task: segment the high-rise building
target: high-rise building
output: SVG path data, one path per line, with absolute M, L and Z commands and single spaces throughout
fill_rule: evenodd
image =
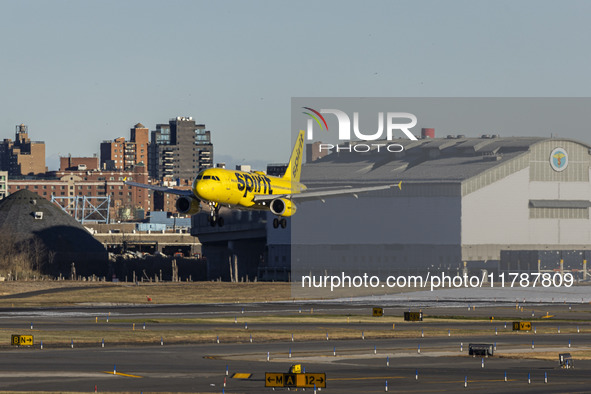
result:
M 213 166 L 213 146 L 211 139 L 210 131 L 206 130 L 204 124 L 196 124 L 192 117 L 178 117 L 170 120 L 168 124 L 158 124 L 151 134 L 150 155 L 148 168 L 150 176 L 156 180 L 162 180 L 167 177 L 185 179 L 193 179 L 199 171 Z
M 149 129 L 140 123 L 137 123 L 130 131 L 130 139 L 131 141 L 126 144 L 126 154 L 125 158 L 128 163 L 134 162 L 131 165 L 142 163 L 147 167 L 148 163 L 149 141 Z
M 28 134 L 28 125 L 21 124 L 16 126 L 16 132 L 15 141 L 8 139 L 4 139 L 0 146 L 0 170 L 7 171 L 10 176 L 36 175 L 45 173 L 47 169 L 45 162 L 45 143 L 41 141 L 30 141 Z
M 103 141 L 100 148 L 101 152 L 101 168 L 107 170 L 128 170 L 137 164 L 142 163 L 147 166 L 148 161 L 149 139 L 149 130 L 140 123 L 137 123 L 130 131 L 130 140 L 127 142 L 123 136 L 111 141 Z

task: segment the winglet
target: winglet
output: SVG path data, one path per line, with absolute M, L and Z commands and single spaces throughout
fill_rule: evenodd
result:
M 301 167 L 303 159 L 304 150 L 305 130 L 300 130 L 290 158 L 289 164 L 283 177 L 283 179 L 291 180 L 293 182 L 300 182 Z
M 400 181 L 397 186 L 398 186 L 399 190 L 401 190 L 402 181 Z

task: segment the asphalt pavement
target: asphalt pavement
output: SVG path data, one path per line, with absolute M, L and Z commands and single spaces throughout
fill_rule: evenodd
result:
M 37 342 L 33 348 L 16 348 L 8 345 L 10 337 L 0 343 L 0 390 L 23 391 L 66 391 L 133 392 L 257 393 L 288 390 L 288 388 L 265 388 L 265 372 L 287 373 L 291 364 L 301 364 L 307 373 L 326 373 L 326 387 L 323 392 L 346 393 L 385 392 L 387 383 L 388 392 L 437 392 L 478 391 L 483 393 L 504 392 L 589 392 L 591 361 L 575 359 L 575 367 L 570 369 L 559 368 L 558 353 L 591 351 L 591 323 L 587 319 L 591 310 L 589 305 L 529 305 L 523 310 L 507 304 L 483 307 L 452 306 L 424 308 L 424 322 L 398 323 L 396 329 L 402 336 L 386 338 L 360 338 L 363 330 L 392 330 L 391 324 L 354 322 L 355 317 L 370 314 L 373 304 L 319 303 L 286 303 L 165 306 L 86 306 L 67 308 L 43 308 L 0 310 L 0 327 L 5 332 L 26 333 L 42 333 L 46 330 L 96 330 L 95 317 L 112 319 L 111 327 L 118 324 L 117 319 L 149 320 L 157 318 L 239 316 L 244 319 L 250 316 L 316 314 L 351 317 L 352 322 L 322 323 L 251 323 L 247 329 L 255 337 L 266 330 L 292 330 L 295 338 L 268 342 L 236 343 L 222 337 L 222 342 L 168 344 L 118 345 L 71 347 L 47 346 L 41 350 Z M 539 332 L 513 332 L 511 321 L 530 318 L 533 310 L 535 318 L 546 314 L 554 318 L 533 321 Z M 469 343 L 490 343 L 496 346 L 495 356 L 482 358 L 467 355 Z M 351 328 L 352 324 L 360 331 L 359 339 L 331 340 L 330 332 L 344 327 Z M 303 328 L 328 331 L 329 339 L 300 340 L 297 332 Z M 186 323 L 158 323 L 158 330 L 168 330 L 170 337 L 187 328 Z M 400 306 L 386 306 L 386 316 L 401 316 L 407 308 Z M 214 331 L 226 323 L 213 323 L 199 328 Z M 488 319 L 466 322 L 456 318 L 461 315 Z M 457 317 L 451 320 L 429 319 L 432 315 Z M 549 359 L 536 359 L 545 354 Z

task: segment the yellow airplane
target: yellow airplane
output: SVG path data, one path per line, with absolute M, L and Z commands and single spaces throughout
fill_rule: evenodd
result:
M 176 208 L 179 213 L 191 215 L 198 213 L 201 209 L 201 202 L 208 204 L 210 208 L 210 225 L 223 227 L 223 217 L 219 216 L 219 211 L 222 206 L 237 209 L 266 210 L 276 215 L 273 222 L 274 228 L 285 228 L 287 224 L 285 217 L 292 216 L 296 211 L 295 201 L 310 200 L 339 195 L 354 195 L 358 193 L 388 189 L 394 186 L 401 188 L 401 182 L 396 185 L 387 185 L 370 187 L 354 188 L 307 189 L 305 185 L 300 182 L 300 178 L 305 139 L 305 131 L 300 130 L 285 173 L 282 177 L 269 176 L 259 171 L 249 172 L 237 171 L 219 168 L 210 168 L 199 172 L 192 184 L 191 190 L 180 190 L 163 186 L 149 185 L 128 181 L 124 182 L 129 185 L 177 195 Z

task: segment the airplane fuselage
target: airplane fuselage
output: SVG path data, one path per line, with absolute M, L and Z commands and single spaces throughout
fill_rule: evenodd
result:
M 300 183 L 274 176 L 269 176 L 261 172 L 250 172 L 236 171 L 218 168 L 210 168 L 199 173 L 195 179 L 192 186 L 192 191 L 197 198 L 203 201 L 217 203 L 224 205 L 235 206 L 246 208 L 265 209 L 269 209 L 267 204 L 258 204 L 253 201 L 255 195 L 289 195 L 302 192 L 306 190 L 306 186 Z

